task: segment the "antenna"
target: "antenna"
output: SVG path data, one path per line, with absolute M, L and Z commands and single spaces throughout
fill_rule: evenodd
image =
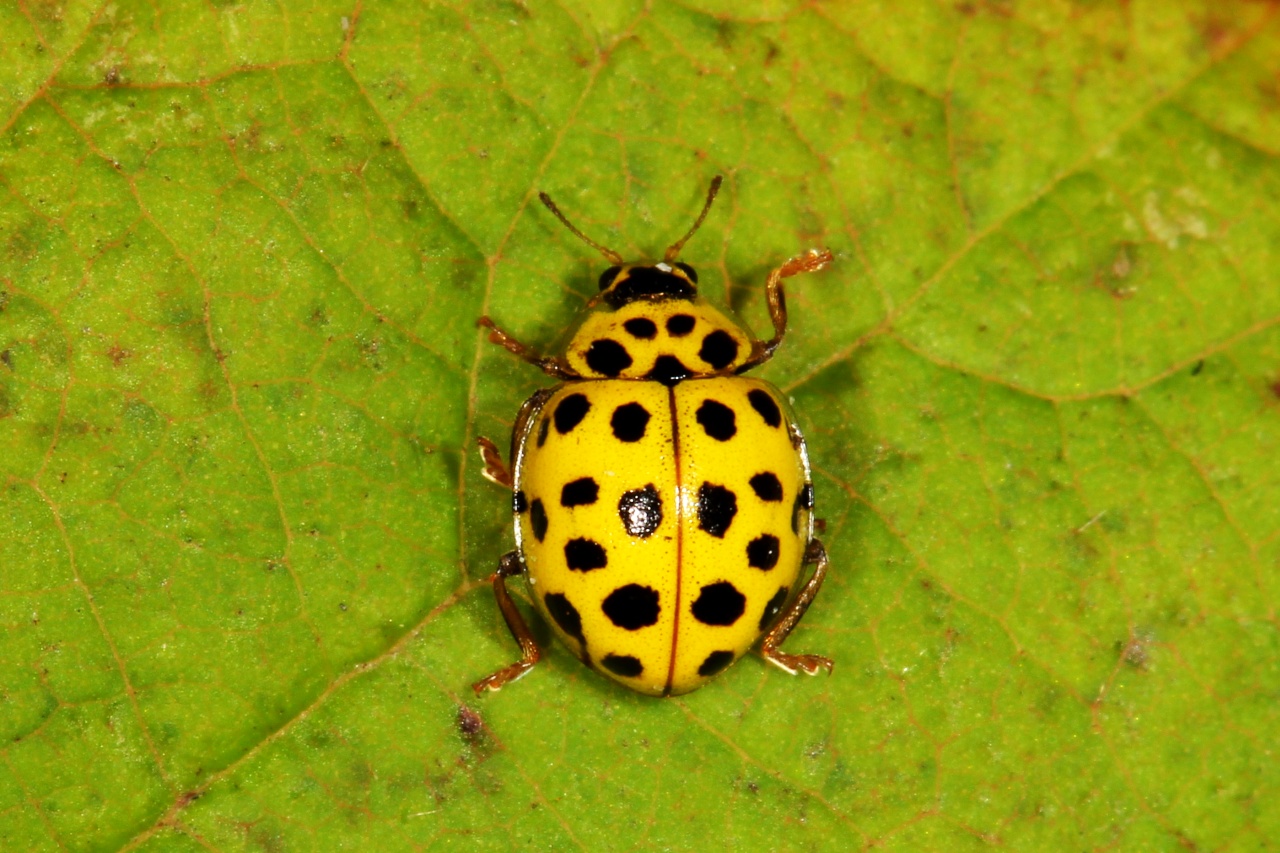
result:
M 598 251 L 615 266 L 625 266 L 625 261 L 617 252 L 602 245 L 588 237 L 570 222 L 558 208 L 547 193 L 539 191 L 539 199 L 559 220 L 568 230 L 584 242 Z
M 722 183 L 723 175 L 718 175 L 713 178 L 709 188 L 704 206 L 696 221 L 686 234 L 666 249 L 663 260 L 668 263 L 674 261 L 685 244 L 701 226 L 707 215 Z

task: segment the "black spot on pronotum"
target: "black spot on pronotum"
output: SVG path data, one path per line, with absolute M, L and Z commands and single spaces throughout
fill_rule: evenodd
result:
M 525 512 L 528 508 L 528 502 L 525 494 L 523 490 L 518 490 L 513 493 L 513 513 L 518 514 Z
M 617 675 L 625 677 L 638 677 L 643 673 L 644 669 L 640 660 L 633 656 L 625 655 L 607 654 L 600 662 L 602 666 Z
M 545 443 L 548 436 L 549 428 L 551 421 L 552 420 L 544 418 L 540 425 L 536 442 L 538 448 L 542 447 Z
M 767 425 L 777 428 L 781 423 L 781 412 L 776 402 L 770 394 L 759 388 L 748 391 L 748 399 L 753 408 L 759 413 Z
M 770 625 L 780 612 L 788 596 L 789 591 L 786 587 L 782 587 L 777 592 L 769 601 L 765 607 L 758 626 L 759 630 L 763 632 Z
M 736 358 L 739 348 L 738 342 L 727 332 L 723 330 L 715 330 L 707 335 L 703 340 L 699 355 L 702 360 L 718 370 L 725 368 Z
M 763 472 L 752 476 L 749 482 L 753 490 L 761 500 L 771 502 L 781 502 L 783 495 L 783 488 L 777 476 L 770 472 Z
M 548 518 L 543 504 L 541 499 L 535 498 L 532 502 L 530 508 L 530 522 L 532 530 L 536 539 L 540 542 L 544 540 L 547 532 L 548 524 Z
M 702 623 L 713 626 L 732 626 L 745 612 L 746 597 L 727 581 L 720 581 L 704 586 L 701 590 L 691 609 L 694 616 Z
M 567 565 L 572 571 L 586 572 L 607 567 L 607 555 L 604 548 L 598 543 L 590 539 L 584 538 L 575 538 L 567 542 L 564 547 L 564 551 Z
M 652 482 L 643 488 L 627 491 L 621 496 L 618 507 L 619 515 L 628 534 L 634 537 L 647 538 L 659 527 L 662 517 L 661 498 Z
M 750 566 L 766 571 L 773 569 L 778 562 L 780 551 L 780 542 L 778 538 L 770 534 L 763 534 L 748 543 L 746 551 Z
M 657 358 L 653 367 L 648 373 L 646 378 L 656 381 L 667 387 L 671 387 L 693 374 L 677 357 L 665 353 Z
M 677 262 L 673 265 L 680 269 L 688 276 L 689 280 L 695 284 L 698 282 L 698 274 L 692 266 L 682 262 Z
M 617 627 L 633 631 L 656 624 L 660 610 L 658 592 L 650 587 L 633 584 L 628 584 L 614 590 L 602 603 L 602 611 Z
M 633 361 L 630 355 L 624 346 L 615 340 L 605 338 L 594 340 L 585 354 L 587 365 L 594 371 L 608 377 L 616 377 L 624 370 L 632 365 Z
M 556 407 L 553 417 L 557 432 L 563 435 L 568 433 L 581 423 L 592 406 L 586 395 L 579 393 L 572 393 L 563 398 Z
M 799 520 L 801 512 L 807 510 L 812 510 L 814 503 L 814 498 L 813 487 L 811 483 L 806 483 L 797 494 L 793 507 L 791 524 L 793 533 L 799 533 Z
M 568 508 L 594 504 L 598 498 L 599 486 L 592 477 L 583 477 L 567 483 L 562 487 L 561 506 Z
M 611 419 L 612 432 L 617 439 L 624 442 L 638 442 L 644 435 L 651 415 L 642 405 L 633 402 L 621 405 L 614 410 Z
M 677 314 L 668 318 L 665 325 L 668 333 L 674 337 L 681 337 L 690 333 L 693 329 L 696 323 L 696 319 L 691 315 L 687 314 Z
M 731 408 L 715 400 L 705 399 L 696 412 L 696 420 L 703 428 L 707 435 L 719 441 L 727 441 L 737 433 L 735 412 Z
M 581 616 L 577 609 L 570 603 L 565 595 L 558 593 L 549 593 L 544 596 L 543 601 L 547 611 L 564 633 L 576 639 L 581 643 L 585 645 L 582 629 Z
M 737 512 L 736 494 L 723 486 L 703 482 L 698 493 L 698 507 L 699 527 L 713 536 L 723 538 Z
M 704 677 L 711 677 L 721 672 L 733 662 L 734 658 L 734 652 L 725 650 L 721 650 L 711 652 L 699 667 L 698 674 Z
M 655 337 L 657 333 L 657 325 L 651 320 L 644 317 L 635 317 L 624 321 L 623 326 L 626 331 L 634 337 L 645 340 L 651 339 Z

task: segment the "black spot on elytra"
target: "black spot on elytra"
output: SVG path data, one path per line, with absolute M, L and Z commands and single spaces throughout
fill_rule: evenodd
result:
M 605 614 L 617 627 L 632 631 L 656 624 L 660 610 L 658 592 L 650 587 L 633 584 L 628 584 L 614 590 L 602 603 L 602 609 Z
M 594 504 L 598 498 L 599 487 L 592 477 L 583 477 L 567 483 L 563 487 L 560 501 L 562 506 L 568 508 Z
M 550 423 L 551 423 L 550 419 L 543 419 L 540 425 L 536 443 L 537 447 L 541 448 L 544 445 L 548 435 Z
M 525 494 L 523 490 L 516 490 L 513 495 L 513 513 L 518 514 L 525 512 L 528 508 L 528 502 Z
M 626 320 L 623 324 L 624 329 L 630 334 L 636 338 L 646 340 L 654 338 L 657 333 L 657 325 L 651 320 L 644 317 L 636 317 Z
M 789 591 L 786 587 L 782 587 L 777 592 L 769 601 L 765 607 L 758 626 L 759 630 L 763 632 L 773 621 L 779 613 L 788 596 Z
M 698 674 L 704 677 L 711 677 L 721 672 L 733 662 L 735 654 L 731 651 L 720 650 L 711 652 L 699 667 Z
M 793 533 L 799 533 L 799 521 L 800 515 L 803 510 L 812 510 L 814 503 L 814 495 L 812 483 L 806 483 L 797 494 L 793 507 L 791 523 Z
M 564 633 L 578 640 L 581 644 L 585 645 L 580 614 L 576 608 L 570 603 L 565 595 L 558 593 L 548 593 L 543 599 L 545 607 L 556 623 Z
M 607 567 L 607 555 L 604 549 L 599 543 L 587 538 L 575 538 L 567 542 L 564 547 L 564 551 L 567 565 L 571 570 L 585 572 Z
M 780 543 L 777 537 L 770 534 L 763 534 L 748 543 L 746 550 L 749 565 L 755 568 L 767 571 L 773 569 L 778 562 L 780 551 Z
M 691 315 L 687 314 L 677 314 L 668 318 L 665 325 L 668 333 L 674 337 L 681 337 L 690 333 L 693 329 L 696 323 L 696 319 Z
M 727 441 L 737 433 L 735 412 L 731 408 L 715 400 L 705 399 L 696 413 L 696 420 L 703 428 L 707 435 L 721 442 Z
M 640 660 L 633 656 L 625 655 L 607 654 L 600 662 L 602 666 L 617 675 L 625 677 L 638 677 L 643 673 L 644 669 Z
M 594 371 L 608 377 L 616 377 L 624 370 L 632 365 L 633 360 L 624 346 L 615 340 L 605 338 L 594 340 L 585 354 L 587 365 Z
M 558 403 L 553 416 L 557 432 L 563 435 L 568 433 L 581 423 L 590 409 L 591 404 L 587 397 L 580 393 L 574 393 L 566 396 Z
M 720 581 L 703 586 L 698 597 L 691 609 L 694 616 L 702 623 L 713 626 L 732 626 L 745 612 L 746 597 L 727 581 Z
M 781 423 L 781 412 L 776 402 L 770 394 L 759 388 L 748 391 L 748 399 L 752 406 L 761 416 L 767 425 L 777 428 Z
M 699 528 L 718 538 L 723 538 L 737 512 L 736 494 L 723 486 L 703 482 L 698 492 L 698 506 Z
M 723 330 L 716 330 L 705 336 L 698 356 L 717 370 L 725 368 L 736 358 L 739 348 L 738 342 L 727 332 Z
M 647 538 L 659 527 L 662 517 L 661 498 L 652 482 L 643 488 L 624 492 L 619 501 L 618 509 L 624 528 L 632 537 Z
M 639 441 L 644 435 L 651 415 L 641 404 L 633 402 L 621 405 L 614 410 L 611 419 L 612 432 L 618 440 L 629 443 Z
M 781 502 L 783 495 L 783 488 L 777 476 L 770 472 L 763 472 L 753 476 L 749 482 L 756 495 L 763 501 L 774 502 Z
M 646 378 L 656 381 L 667 387 L 671 387 L 693 374 L 677 357 L 665 353 L 657 358 L 653 367 L 648 373 Z
M 544 540 L 547 532 L 548 524 L 548 520 L 543 503 L 540 498 L 535 498 L 532 502 L 530 508 L 530 521 L 532 530 L 536 539 L 540 542 Z

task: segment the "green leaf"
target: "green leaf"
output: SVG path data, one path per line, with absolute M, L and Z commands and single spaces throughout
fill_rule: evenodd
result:
M 6 6 L 0 145 L 0 848 L 18 850 L 791 849 L 1255 849 L 1280 834 L 1274 734 L 1280 724 L 1280 286 L 1280 21 L 1275 4 L 1103 2 L 702 3 L 246 4 L 122 1 L 102 5 L 25 3 Z M 791 678 L 750 658 L 698 693 L 662 702 L 630 694 L 593 675 L 558 647 L 520 684 L 477 700 L 468 685 L 517 656 L 484 580 L 510 542 L 507 498 L 479 477 L 476 436 L 505 440 L 520 401 L 547 380 L 486 342 L 474 319 L 488 312 L 521 339 L 549 349 L 590 296 L 602 262 L 536 204 L 546 189 L 585 231 L 629 256 L 649 258 L 688 226 L 714 173 L 728 175 L 718 206 L 685 253 L 711 295 L 765 326 L 761 284 L 768 269 L 809 246 L 831 246 L 838 264 L 790 284 L 792 333 L 763 374 L 791 393 L 809 438 L 833 572 L 788 647 L 837 659 L 831 678 Z

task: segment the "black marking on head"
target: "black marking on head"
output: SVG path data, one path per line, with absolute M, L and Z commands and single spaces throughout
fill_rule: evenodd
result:
M 615 377 L 632 365 L 633 360 L 624 346 L 615 340 L 604 338 L 593 341 L 585 354 L 587 365 L 594 371 L 608 377 Z
M 615 278 L 608 290 L 604 294 L 605 301 L 616 308 L 641 298 L 652 297 L 667 297 L 690 300 L 696 295 L 696 288 L 687 280 L 671 272 L 665 271 L 655 266 L 635 266 L 628 268 L 627 273 L 620 281 Z
M 814 505 L 814 498 L 813 487 L 811 483 L 806 483 L 797 494 L 793 507 L 791 525 L 794 533 L 799 533 L 799 520 L 802 510 L 812 510 Z
M 697 599 L 693 604 L 691 609 L 694 616 L 704 624 L 714 626 L 731 626 L 743 615 L 747 598 L 728 581 L 721 581 L 703 586 Z
M 523 490 L 518 490 L 513 493 L 513 513 L 518 514 L 525 512 L 528 508 L 528 503 L 527 498 Z
M 736 495 L 726 487 L 704 482 L 699 489 L 698 502 L 699 527 L 713 536 L 723 538 L 737 512 Z
M 544 418 L 541 423 L 539 429 L 536 442 L 537 447 L 541 448 L 544 445 L 548 435 L 549 427 L 551 422 L 551 418 Z
M 605 568 L 608 562 L 605 549 L 598 543 L 593 540 L 585 538 L 575 538 L 567 542 L 564 547 L 565 558 L 569 569 L 586 573 L 593 570 Z
M 645 378 L 657 381 L 667 387 L 671 387 L 692 375 L 691 371 L 676 357 L 665 353 L 657 358 L 653 367 Z
M 762 500 L 769 502 L 780 502 L 783 497 L 783 488 L 777 476 L 770 472 L 762 472 L 752 476 L 749 482 L 756 495 Z
M 643 673 L 644 669 L 640 660 L 634 656 L 624 655 L 608 654 L 599 662 L 602 666 L 617 675 L 625 677 L 638 677 Z
M 581 616 L 577 609 L 570 603 L 565 595 L 560 593 L 549 593 L 544 596 L 543 601 L 547 611 L 564 633 L 576 639 L 585 646 L 585 641 L 582 631 Z
M 629 443 L 636 442 L 643 438 L 651 415 L 641 404 L 632 402 L 620 406 L 615 409 L 611 418 L 611 426 L 613 434 L 618 440 Z
M 557 432 L 563 435 L 573 430 L 585 417 L 591 407 L 591 403 L 586 396 L 580 393 L 574 393 L 566 396 L 558 404 L 554 413 L 554 419 Z
M 548 518 L 543 504 L 540 498 L 535 498 L 532 502 L 530 508 L 530 519 L 531 527 L 536 539 L 540 542 L 544 540 L 547 532 L 548 524 Z
M 734 660 L 734 654 L 732 651 L 721 650 L 711 652 L 699 667 L 698 674 L 704 677 L 710 677 L 718 674 L 730 665 Z
M 601 273 L 598 280 L 599 288 L 602 291 L 609 287 L 614 281 L 621 270 L 620 266 L 611 266 Z
M 738 353 L 739 344 L 729 333 L 721 328 L 710 333 L 704 338 L 699 354 L 700 358 L 717 370 L 723 369 L 733 362 Z
M 765 606 L 763 613 L 759 622 L 759 630 L 763 632 L 770 625 L 780 612 L 789 594 L 789 590 L 785 587 L 781 587 Z
M 704 429 L 708 436 L 722 442 L 727 441 L 737 433 L 736 418 L 734 410 L 716 400 L 705 399 L 697 411 L 696 420 Z
M 613 590 L 602 604 L 602 609 L 605 614 L 617 627 L 633 631 L 656 624 L 660 610 L 658 592 L 650 587 L 632 583 Z
M 746 550 L 749 566 L 766 571 L 772 570 L 778 562 L 780 551 L 780 543 L 779 538 L 771 534 L 763 534 L 748 543 Z
M 666 321 L 665 325 L 669 334 L 674 337 L 682 337 L 690 333 L 696 325 L 696 318 L 691 315 L 682 313 L 671 316 Z
M 624 492 L 619 501 L 618 507 L 619 515 L 628 534 L 634 537 L 647 538 L 660 526 L 662 519 L 661 499 L 654 485 L 650 483 L 643 488 Z
M 565 484 L 562 488 L 562 492 L 560 501 L 562 506 L 568 508 L 594 504 L 598 498 L 599 486 L 592 477 L 583 477 Z
M 651 319 L 644 317 L 635 317 L 625 321 L 623 324 L 624 329 L 635 338 L 647 340 L 652 339 L 657 335 L 657 326 Z
M 776 402 L 770 394 L 758 388 L 748 392 L 748 399 L 752 406 L 770 427 L 778 427 L 781 423 L 781 412 Z
M 682 262 L 677 262 L 673 265 L 683 271 L 694 284 L 698 284 L 698 274 L 692 266 Z

